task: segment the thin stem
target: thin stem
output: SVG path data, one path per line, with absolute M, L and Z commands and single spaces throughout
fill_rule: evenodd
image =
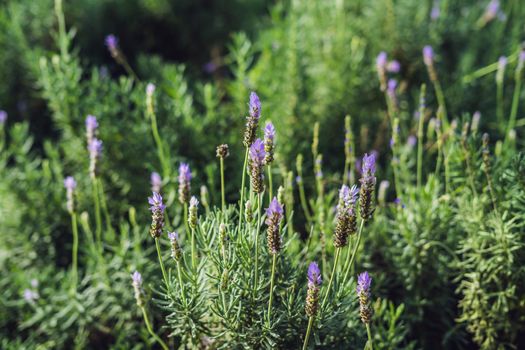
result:
M 418 135 L 417 139 L 418 141 L 417 167 L 417 186 L 418 190 L 421 186 L 422 180 L 422 173 L 423 151 L 423 135 L 424 115 L 424 111 L 425 107 L 423 102 L 424 102 L 426 86 L 423 84 L 421 88 L 420 105 L 419 112 Z
M 109 238 L 111 242 L 115 237 L 114 238 L 114 233 L 111 222 L 111 219 L 107 205 L 105 194 L 102 181 L 100 178 L 96 178 L 96 183 L 98 187 L 100 201 L 102 209 L 103 210 L 106 224 L 107 235 L 111 236 L 106 238 Z
M 273 297 L 274 281 L 276 266 L 277 254 L 273 254 L 272 264 L 272 268 L 270 286 L 270 292 L 268 308 L 268 326 L 270 326 L 271 322 L 271 312 Z
M 244 163 L 242 171 L 241 192 L 239 207 L 239 214 L 238 229 L 240 232 L 240 228 L 243 214 L 244 198 L 245 185 L 246 171 L 248 159 L 249 148 L 247 146 L 245 153 Z
M 195 237 L 195 229 L 191 229 L 191 246 L 192 264 L 192 268 L 195 270 L 197 266 L 196 258 L 196 254 Z
M 503 118 L 504 113 L 503 100 L 504 100 L 503 93 L 503 80 L 498 79 L 497 84 L 496 82 L 497 88 L 497 97 L 496 95 L 497 101 L 496 99 L 497 118 L 498 126 L 502 125 L 504 116 Z
M 93 177 L 92 186 L 94 203 L 95 209 L 95 213 L 96 229 L 95 233 L 97 245 L 99 250 L 102 251 L 102 241 L 101 237 L 102 229 L 102 224 L 99 197 L 97 183 L 97 179 Z
M 342 283 L 341 285 L 344 286 L 345 285 L 349 275 L 351 269 L 355 260 L 356 255 L 360 242 L 365 221 L 366 220 L 361 220 L 361 221 L 358 233 L 357 241 L 355 245 L 351 256 L 349 260 L 347 260 L 347 263 L 345 267 L 345 274 L 343 278 Z
M 305 338 L 302 349 L 305 350 L 307 349 L 308 345 L 308 343 L 312 328 L 313 324 L 314 318 L 312 315 L 309 319 L 307 330 Z
M 330 291 L 333 281 L 337 271 L 337 267 L 341 251 L 341 247 L 337 247 L 339 248 L 336 248 L 334 263 L 332 271 L 325 295 L 323 301 L 321 305 L 321 309 L 323 309 L 327 301 Z
M 164 350 L 169 350 L 168 346 L 167 346 L 161 338 L 154 332 L 150 322 L 146 311 L 144 307 L 143 306 L 139 307 L 141 308 L 146 326 L 148 331 L 153 338 L 159 343 Z
M 157 251 L 159 262 L 161 269 L 163 277 L 163 279 L 166 285 L 167 290 L 169 293 L 169 284 L 166 272 L 164 266 L 161 252 L 160 247 L 159 239 L 157 238 L 155 238 L 156 249 Z
M 516 77 L 515 78 L 516 82 L 514 90 L 512 103 L 510 116 L 505 136 L 505 140 L 507 140 L 509 132 L 515 127 L 517 112 L 518 110 L 519 100 L 521 89 L 521 71 L 517 71 L 516 73 Z
M 258 285 L 258 248 L 259 238 L 261 223 L 261 209 L 260 211 L 261 200 L 262 194 L 258 194 L 257 197 L 257 224 L 255 240 L 255 249 L 254 254 L 255 262 L 254 260 L 255 266 L 254 287 L 254 294 L 256 290 Z
M 366 327 L 368 339 L 368 348 L 369 350 L 373 350 L 372 339 L 371 331 L 369 323 L 366 323 Z
M 273 197 L 272 184 L 273 186 L 272 175 L 272 171 L 271 164 L 268 164 L 267 168 L 268 172 L 269 188 L 269 201 L 270 203 Z
M 446 107 L 445 102 L 444 94 L 441 87 L 439 80 L 435 80 L 434 83 L 434 87 L 439 106 L 442 108 L 442 113 L 441 115 L 442 119 L 441 121 L 443 126 L 448 126 L 448 119 Z
M 225 211 L 226 204 L 225 203 L 225 193 L 224 174 L 224 160 L 221 156 L 220 158 L 220 168 L 221 186 L 221 197 L 222 211 Z
M 301 176 L 301 180 L 298 185 L 299 185 L 299 192 L 301 205 L 306 218 L 308 223 L 312 222 L 312 218 L 308 208 L 308 205 L 306 199 L 303 182 L 303 180 Z
M 151 126 L 153 137 L 155 141 L 157 149 L 158 156 L 162 166 L 163 172 L 163 178 L 170 178 L 170 171 L 169 162 L 166 157 L 164 153 L 164 147 L 159 133 L 157 124 L 156 115 L 152 109 L 148 114 L 149 114 L 151 121 Z
M 72 288 L 75 292 L 77 287 L 78 281 L 78 246 L 79 240 L 78 233 L 78 229 L 76 213 L 74 211 L 71 215 L 71 220 L 73 235 L 73 239 L 72 262 L 72 272 L 73 278 L 72 276 L 73 284 L 72 282 L 73 287 Z

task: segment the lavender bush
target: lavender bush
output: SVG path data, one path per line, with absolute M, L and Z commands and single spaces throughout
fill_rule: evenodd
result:
M 24 109 L 0 111 L 0 307 L 0 349 L 409 349 L 504 349 L 525 347 L 524 275 L 525 177 L 521 81 L 525 59 L 525 50 L 520 44 L 522 8 L 494 1 L 483 4 L 436 1 L 423 5 L 413 0 L 394 2 L 294 2 L 272 6 L 270 27 L 262 29 L 252 44 L 243 33 L 233 36 L 227 54 L 206 67 L 214 81 L 202 81 L 180 65 L 170 64 L 157 57 L 131 55 L 118 32 L 101 36 L 100 44 L 111 63 L 112 72 L 90 65 L 66 20 L 63 1 L 55 0 L 52 9 L 54 48 L 24 47 L 21 57 L 57 134 L 42 137 L 35 122 L 20 122 Z M 0 25 L 6 22 L 6 37 L 25 38 L 23 9 L 43 6 L 7 3 Z

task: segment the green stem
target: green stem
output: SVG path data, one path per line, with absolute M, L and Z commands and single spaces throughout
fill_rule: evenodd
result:
M 372 339 L 371 331 L 369 323 L 366 323 L 366 327 L 368 339 L 368 348 L 369 350 L 373 350 Z
M 93 195 L 95 210 L 95 214 L 96 228 L 95 233 L 97 245 L 99 250 L 102 251 L 102 241 L 101 237 L 102 229 L 102 224 L 100 206 L 99 196 L 98 192 L 97 179 L 93 177 L 92 185 Z
M 225 193 L 224 174 L 224 160 L 221 156 L 220 158 L 220 167 L 221 185 L 221 197 L 222 211 L 225 211 L 226 204 L 225 203 Z
M 107 205 L 105 194 L 102 181 L 100 178 L 97 178 L 96 181 L 98 188 L 100 201 L 102 209 L 103 210 L 106 224 L 106 228 L 107 234 L 110 237 L 106 237 L 111 241 L 113 241 L 115 237 L 114 236 L 114 232 L 112 227 L 111 220 L 109 212 Z
M 238 229 L 240 232 L 240 228 L 243 214 L 244 198 L 245 185 L 246 171 L 248 159 L 248 155 L 249 149 L 247 146 L 245 153 L 245 155 L 244 162 L 242 171 L 241 192 L 239 207 L 239 214 Z
M 197 266 L 196 258 L 196 254 L 195 237 L 195 229 L 191 229 L 191 247 L 192 263 L 192 267 L 195 271 Z
M 148 331 L 153 338 L 159 343 L 164 350 L 169 350 L 168 346 L 167 346 L 161 338 L 154 332 L 150 322 L 146 311 L 144 307 L 143 306 L 139 307 L 141 308 L 146 326 Z
M 161 252 L 160 247 L 159 239 L 157 238 L 155 238 L 156 249 L 157 251 L 159 262 L 161 269 L 163 277 L 163 279 L 166 285 L 167 290 L 169 293 L 169 284 L 163 261 Z
M 419 112 L 418 135 L 418 143 L 417 166 L 417 188 L 419 189 L 421 185 L 422 181 L 422 173 L 423 151 L 423 136 L 424 114 L 424 101 L 426 86 L 423 84 L 421 88 L 420 105 Z
M 257 212 L 258 210 L 257 217 L 257 224 L 255 240 L 254 262 L 255 267 L 254 286 L 254 294 L 256 290 L 258 285 L 258 248 L 259 238 L 261 223 L 261 209 L 260 211 L 261 200 L 262 194 L 258 194 L 257 197 Z
M 334 263 L 332 271 L 329 282 L 323 301 L 321 305 L 321 309 L 323 309 L 327 301 L 330 291 L 334 278 L 337 272 L 337 267 L 341 251 L 341 248 L 337 247 L 339 248 L 336 248 Z
M 349 260 L 347 260 L 347 263 L 345 267 L 345 274 L 343 278 L 342 283 L 341 285 L 344 286 L 345 285 L 349 275 L 350 271 L 352 268 L 360 242 L 365 221 L 366 220 L 361 220 L 361 221 L 358 233 L 357 241 L 355 245 Z
M 301 205 L 306 218 L 308 223 L 310 223 L 312 221 L 312 217 L 309 211 L 307 201 L 306 203 L 306 198 L 304 189 L 303 180 L 301 175 L 299 175 L 301 178 L 301 180 L 298 185 L 299 185 L 299 190 Z
M 442 115 L 441 113 L 442 118 L 441 123 L 442 121 L 442 126 L 447 127 L 448 127 L 448 119 L 446 107 L 445 102 L 444 94 L 440 83 L 439 80 L 435 80 L 434 83 L 434 87 L 439 106 L 442 108 Z
M 78 243 L 79 245 L 78 229 L 76 213 L 74 211 L 71 215 L 71 220 L 73 235 L 73 239 L 72 262 L 72 270 L 73 278 L 72 276 L 73 284 L 72 282 L 73 288 L 75 292 L 77 287 L 78 281 Z
M 307 349 L 308 345 L 308 343 L 312 328 L 313 324 L 314 318 L 312 315 L 309 319 L 308 326 L 305 338 L 302 349 L 305 350 Z
M 518 71 L 515 78 L 516 82 L 515 88 L 514 90 L 512 103 L 511 112 L 505 136 L 505 140 L 507 140 L 509 132 L 515 127 L 517 112 L 518 110 L 519 100 L 521 89 L 521 71 Z
M 273 186 L 272 175 L 272 171 L 271 164 L 268 164 L 267 168 L 268 172 L 269 188 L 269 201 L 270 203 L 273 197 L 272 184 Z
M 497 113 L 497 120 L 498 126 L 502 126 L 503 124 L 504 113 L 503 106 L 503 99 L 504 101 L 503 92 L 503 80 L 498 80 L 496 84 L 497 86 L 497 99 L 496 103 Z
M 276 266 L 277 254 L 273 254 L 272 264 L 272 268 L 270 286 L 270 292 L 268 308 L 268 326 L 270 326 L 271 322 L 271 313 L 273 297 L 274 281 Z
M 156 115 L 152 110 L 149 114 L 151 121 L 151 126 L 153 137 L 155 141 L 157 149 L 158 156 L 162 166 L 163 170 L 163 178 L 170 178 L 170 170 L 169 163 L 164 153 L 164 147 L 159 133 L 157 124 Z

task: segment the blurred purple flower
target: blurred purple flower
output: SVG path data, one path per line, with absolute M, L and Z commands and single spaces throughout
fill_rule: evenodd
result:
M 320 286 L 322 282 L 321 273 L 317 263 L 313 262 L 309 264 L 307 276 L 308 278 L 308 286 L 311 287 L 316 287 Z
M 387 66 L 387 71 L 393 73 L 399 73 L 401 68 L 399 61 L 395 60 L 393 60 L 389 62 Z
M 111 34 L 110 34 L 105 37 L 105 44 L 112 53 L 117 50 L 118 44 L 118 39 L 115 35 Z
M 0 110 L 0 124 L 4 124 L 6 121 L 8 117 L 8 115 L 6 111 L 2 110 Z
M 357 287 L 356 290 L 358 295 L 363 293 L 368 294 L 370 293 L 370 289 L 372 281 L 372 279 L 369 275 L 367 271 L 364 272 L 358 275 Z
M 250 147 L 249 151 L 249 155 L 252 166 L 263 166 L 264 162 L 265 155 L 264 142 L 260 139 L 258 137 Z
M 251 92 L 250 96 L 249 107 L 249 112 L 251 117 L 257 119 L 259 119 L 261 114 L 261 104 L 260 100 L 258 96 L 255 92 Z
M 433 64 L 434 56 L 433 48 L 430 46 L 428 45 L 424 47 L 422 51 L 423 53 L 423 58 L 425 65 L 430 66 L 434 65 Z
M 156 172 L 152 172 L 150 176 L 150 179 L 152 192 L 156 192 L 160 193 L 161 191 L 162 183 L 162 179 L 159 173 Z
M 148 197 L 148 202 L 150 205 L 150 211 L 163 213 L 166 207 L 163 203 L 163 199 L 161 195 L 157 192 L 153 192 L 152 197 Z

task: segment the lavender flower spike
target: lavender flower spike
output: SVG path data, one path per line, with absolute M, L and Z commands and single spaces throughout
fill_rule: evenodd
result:
M 508 60 L 505 56 L 501 56 L 498 60 L 498 64 L 496 76 L 496 81 L 498 82 L 502 82 L 504 77 L 505 68 L 507 64 Z
M 389 62 L 387 66 L 387 71 L 393 73 L 399 73 L 401 69 L 401 65 L 400 65 L 399 61 L 395 60 L 393 60 Z
M 359 191 L 355 185 L 350 189 L 344 184 L 339 191 L 339 204 L 337 205 L 336 224 L 334 232 L 334 246 L 337 248 L 341 248 L 347 245 L 349 235 L 356 233 L 357 229 L 356 207 L 357 197 Z
M 249 116 L 245 118 L 247 119 L 244 134 L 243 143 L 245 147 L 250 147 L 254 141 L 256 137 L 256 133 L 261 113 L 261 104 L 259 98 L 255 92 L 250 93 L 249 110 Z
M 265 127 L 264 132 L 264 142 L 265 158 L 264 163 L 267 165 L 271 163 L 274 159 L 274 147 L 275 129 L 272 123 L 273 122 L 268 122 Z
M 271 202 L 269 206 L 266 210 L 267 217 L 265 222 L 268 227 L 267 230 L 267 239 L 268 249 L 271 254 L 277 254 L 281 249 L 281 238 L 279 232 L 280 226 L 283 216 L 283 208 L 278 201 L 276 197 L 274 197 Z
M 39 296 L 38 292 L 29 289 L 25 289 L 23 292 L 23 297 L 25 301 L 31 304 L 33 304 L 39 297 Z
M 372 281 L 371 277 L 369 276 L 368 272 L 365 271 L 358 276 L 358 281 L 356 291 L 359 299 L 360 305 L 360 316 L 363 323 L 368 324 L 370 323 L 372 315 L 372 310 L 370 306 L 370 289 Z
M 88 145 L 88 148 L 90 160 L 90 168 L 89 166 L 90 178 L 95 179 L 98 172 L 97 164 L 99 159 L 100 159 L 102 152 L 103 145 L 102 141 L 94 137 Z
M 67 196 L 67 209 L 70 214 L 74 214 L 74 191 L 77 185 L 77 184 L 73 177 L 69 176 L 64 179 L 64 187 L 66 188 Z
M 154 192 L 160 193 L 161 192 L 162 184 L 162 179 L 159 173 L 155 172 L 152 172 L 150 176 L 151 189 L 153 193 Z
M 150 228 L 150 233 L 153 238 L 157 238 L 161 236 L 164 225 L 164 211 L 166 207 L 163 203 L 163 199 L 161 195 L 154 191 L 152 197 L 148 197 L 148 202 L 150 205 L 150 210 L 152 213 L 152 222 Z
M 251 179 L 252 188 L 255 193 L 262 193 L 264 189 L 264 177 L 262 168 L 264 164 L 265 154 L 264 144 L 262 140 L 256 139 L 250 147 L 249 152 L 249 168 Z
M 111 54 L 114 58 L 118 56 L 118 39 L 115 35 L 111 34 L 110 34 L 106 36 L 105 40 L 105 44 L 110 52 Z
M 318 309 L 320 289 L 320 286 L 322 282 L 321 273 L 319 268 L 316 262 L 312 262 L 309 266 L 307 275 L 308 279 L 308 285 L 306 301 L 306 305 L 305 309 L 307 316 L 312 317 L 316 316 Z
M 143 282 L 141 274 L 137 271 L 135 271 L 135 272 L 131 274 L 132 281 L 132 285 L 134 290 L 134 294 L 136 301 L 136 302 L 139 307 L 143 307 L 144 305 L 143 295 L 142 290 L 142 284 Z
M 86 118 L 85 122 L 86 126 L 86 134 L 88 146 L 92 141 L 95 138 L 98 127 L 98 123 L 96 117 L 92 115 L 88 115 Z
M 178 177 L 179 187 L 178 191 L 179 195 L 179 200 L 181 204 L 188 203 L 190 194 L 190 184 L 192 176 L 190 168 L 187 163 L 181 163 L 179 167 L 179 173 Z
M 3 110 L 0 110 L 0 125 L 4 124 L 7 120 L 8 116 L 7 112 Z
M 147 96 L 151 97 L 154 93 L 156 89 L 156 86 L 152 83 L 148 83 L 146 87 L 146 92 Z
M 373 194 L 375 189 L 376 181 L 375 173 L 376 171 L 376 164 L 375 154 L 373 153 L 369 155 L 365 154 L 363 158 L 362 165 L 362 176 L 360 180 L 361 184 L 360 193 L 360 212 L 362 220 L 369 220 L 372 216 L 375 209 L 373 205 Z
M 433 66 L 434 56 L 433 48 L 429 45 L 428 45 L 424 47 L 422 51 L 423 53 L 423 59 L 426 66 Z
M 387 53 L 383 51 L 378 54 L 378 55 L 376 59 L 376 67 L 380 84 L 381 91 L 385 91 L 386 89 L 386 80 L 387 58 Z
M 195 229 L 198 221 L 197 212 L 199 202 L 195 196 L 192 196 L 190 201 L 189 212 L 188 222 L 191 229 Z

